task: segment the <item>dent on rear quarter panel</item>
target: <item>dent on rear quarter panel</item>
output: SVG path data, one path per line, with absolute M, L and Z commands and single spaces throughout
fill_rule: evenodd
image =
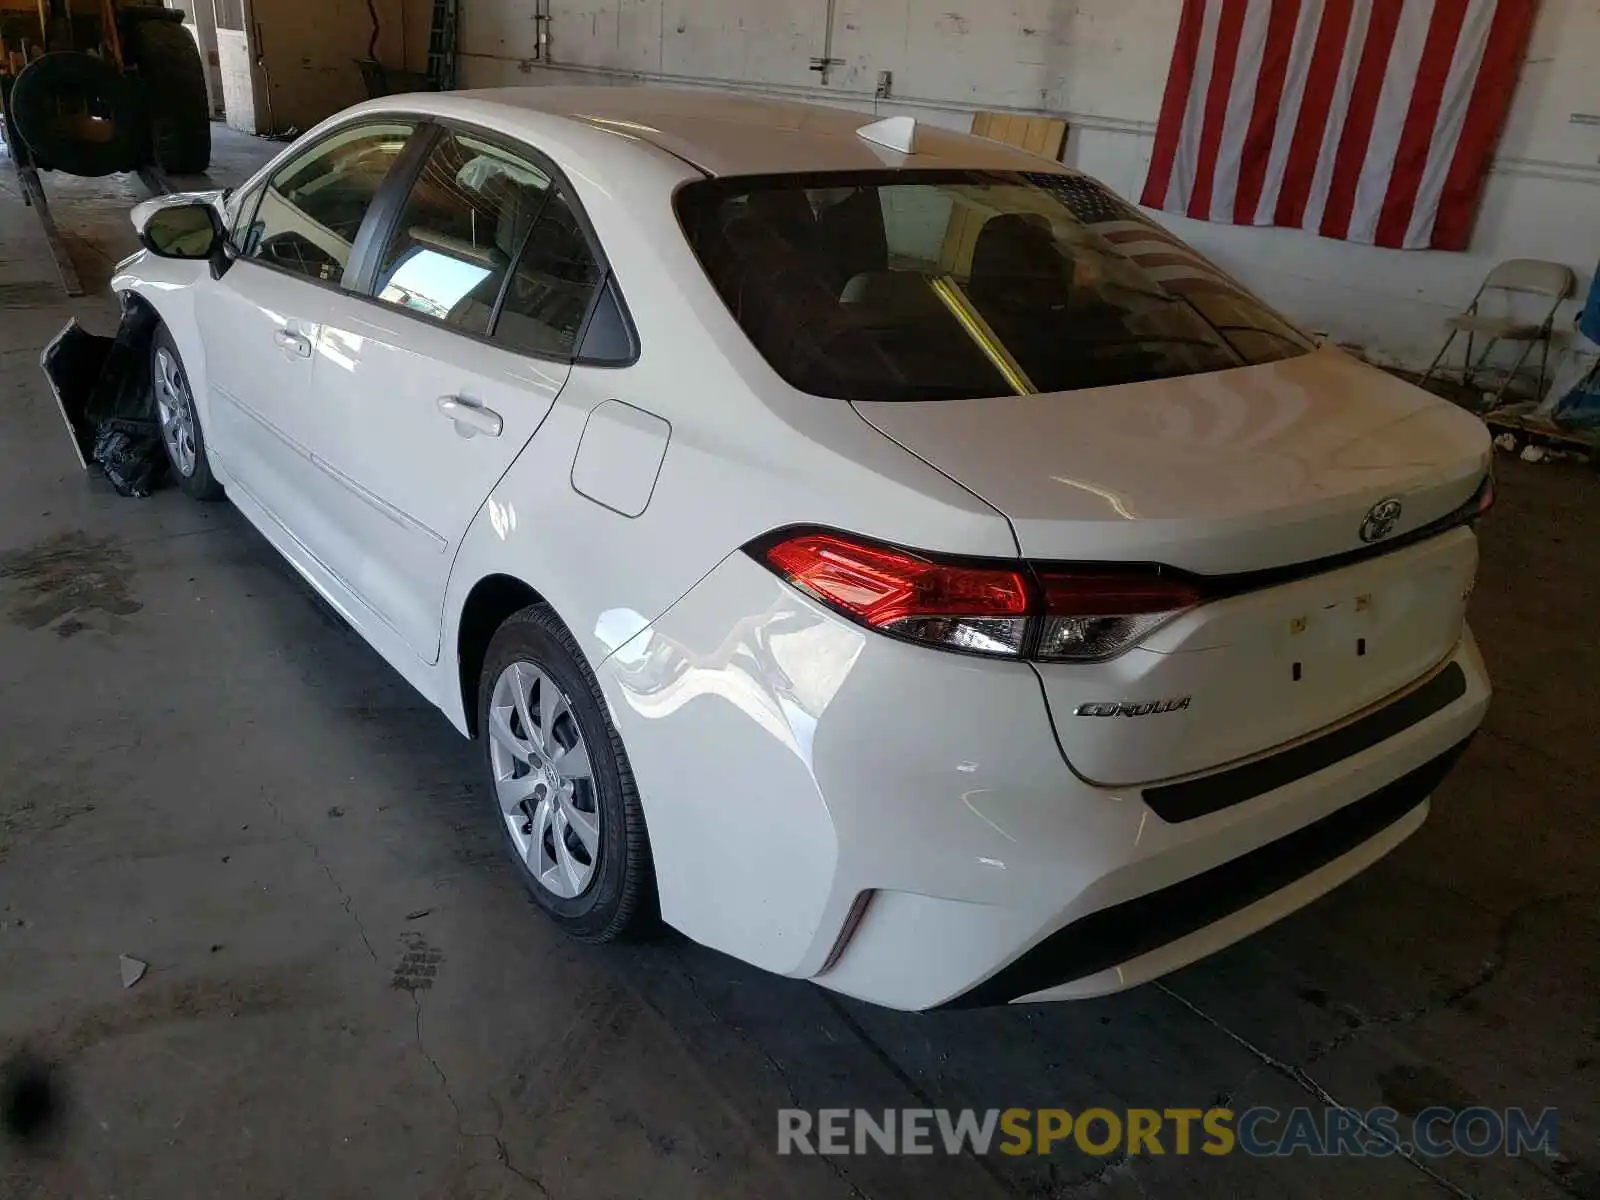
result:
M 822 719 L 851 675 L 868 637 L 864 631 L 828 616 L 743 553 L 731 555 L 657 621 L 615 652 L 597 673 L 613 719 L 628 750 L 648 824 L 663 918 L 692 938 L 783 974 L 818 965 L 817 941 L 829 944 L 854 896 L 834 896 L 835 867 L 841 851 L 832 816 L 816 785 L 813 740 Z

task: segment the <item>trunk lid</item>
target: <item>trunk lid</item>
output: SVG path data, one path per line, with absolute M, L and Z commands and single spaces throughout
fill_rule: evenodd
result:
M 1350 566 L 1201 605 L 1158 630 L 1139 646 L 1101 664 L 1037 663 L 1062 751 L 1081 776 L 1104 785 L 1144 784 L 1209 770 L 1319 732 L 1404 690 L 1451 655 L 1463 633 L 1466 603 L 1477 568 L 1476 538 L 1470 530 L 1459 529 Z
M 1469 498 L 1489 467 L 1491 448 L 1485 426 L 1470 414 L 1334 349 L 1227 371 L 1066 393 L 913 403 L 856 402 L 854 407 L 874 427 L 992 504 L 1010 519 L 1025 558 L 1156 562 L 1205 574 L 1233 573 L 1306 562 L 1362 548 L 1361 525 L 1374 503 L 1396 496 L 1403 510 L 1387 536 L 1398 536 L 1445 516 Z
M 1488 432 L 1473 416 L 1337 351 L 1325 350 L 1280 362 L 1223 372 L 1071 393 L 922 403 L 856 403 L 857 411 L 880 431 L 987 500 L 1011 520 L 1022 556 L 1043 561 L 1157 563 L 1204 575 L 1228 575 L 1317 562 L 1383 543 L 1445 518 L 1472 498 L 1490 464 Z M 1459 639 L 1477 559 L 1473 533 L 1460 529 L 1395 551 L 1200 605 L 1108 663 L 1038 665 L 1063 751 L 1081 776 L 1103 784 L 1141 784 L 1207 770 L 1314 733 L 1401 690 L 1448 656 Z M 1083 705 L 1124 710 L 1111 716 L 1077 715 Z

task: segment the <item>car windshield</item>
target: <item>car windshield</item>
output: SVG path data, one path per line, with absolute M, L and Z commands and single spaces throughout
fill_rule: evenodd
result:
M 901 171 L 711 179 L 684 186 L 676 199 L 680 221 L 696 254 L 735 318 L 776 371 L 794 386 L 815 395 L 856 400 L 921 400 L 1057 392 L 1189 375 L 1299 356 L 1313 348 L 1311 340 L 1180 241 L 1091 179 L 1055 172 Z

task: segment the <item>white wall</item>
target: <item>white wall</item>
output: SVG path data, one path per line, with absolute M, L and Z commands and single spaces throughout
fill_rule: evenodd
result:
M 572 68 L 599 68 L 609 80 L 640 77 L 798 95 L 965 129 L 974 108 L 1010 108 L 1066 115 L 1072 127 L 1065 159 L 1133 198 L 1143 185 L 1180 7 L 1178 0 L 834 0 L 831 56 L 844 61 L 823 86 L 807 65 L 827 47 L 829 0 L 549 0 L 552 69 L 519 63 L 535 55 L 535 0 L 473 0 L 463 5 L 461 86 L 577 82 L 595 77 Z M 1230 227 L 1161 216 L 1166 223 L 1311 328 L 1408 363 L 1429 361 L 1442 338 L 1442 319 L 1464 305 L 1489 267 L 1507 257 L 1545 257 L 1572 265 L 1585 285 L 1600 253 L 1600 124 L 1573 123 L 1574 112 L 1600 116 L 1600 6 L 1592 0 L 1544 0 L 1513 110 L 1468 253 L 1393 251 L 1330 241 L 1300 231 Z M 872 97 L 879 71 L 893 71 L 893 101 L 875 104 Z
M 248 133 L 266 131 L 266 119 L 257 109 L 257 94 L 259 90 L 254 74 L 253 57 L 246 32 L 242 29 L 219 28 L 217 32 L 219 65 L 225 120 L 232 127 Z
M 222 116 L 225 110 L 216 33 L 215 11 L 211 0 L 173 0 L 171 5 L 185 13 L 185 26 L 195 40 L 204 70 L 208 103 L 213 116 Z

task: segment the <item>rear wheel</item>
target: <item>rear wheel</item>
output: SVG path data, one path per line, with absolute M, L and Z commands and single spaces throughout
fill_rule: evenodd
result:
M 491 640 L 479 682 L 478 727 L 486 761 L 495 819 L 520 877 L 539 907 L 569 934 L 586 942 L 604 942 L 647 931 L 654 918 L 654 884 L 642 809 L 620 740 L 606 715 L 596 683 L 571 635 L 547 606 L 534 605 L 510 617 Z
M 175 343 L 164 325 L 158 327 L 153 338 L 151 351 L 152 385 L 163 444 L 172 473 L 181 490 L 194 499 L 210 501 L 223 499 L 224 489 L 212 474 L 190 382 Z
M 142 20 L 130 26 L 128 56 L 138 69 L 148 115 L 152 151 L 155 162 L 165 170 L 177 174 L 196 174 L 208 169 L 211 153 L 210 111 L 203 64 L 193 38 L 181 23 L 169 20 Z

